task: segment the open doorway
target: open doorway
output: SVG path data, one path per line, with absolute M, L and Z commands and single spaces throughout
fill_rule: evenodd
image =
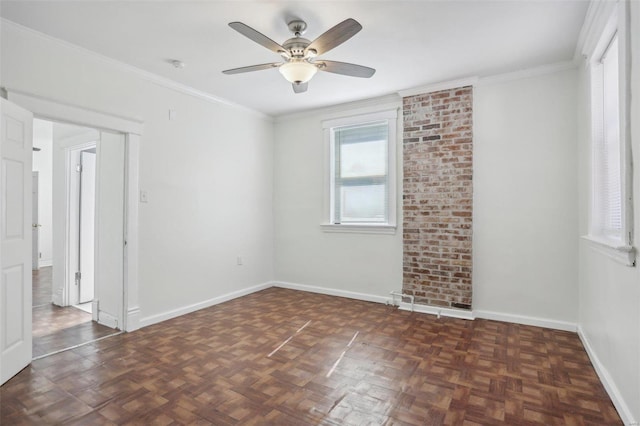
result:
M 98 165 L 95 169 L 100 170 L 100 146 L 107 147 L 104 157 L 124 158 L 124 174 L 121 166 L 111 168 L 112 182 L 109 178 L 101 179 L 98 172 L 96 195 L 96 253 L 96 277 L 102 283 L 120 286 L 120 290 L 112 292 L 111 297 L 98 295 L 100 309 L 98 321 L 114 320 L 116 328 L 128 331 L 138 330 L 140 323 L 140 309 L 138 303 L 138 219 L 139 167 L 140 145 L 144 122 L 62 103 L 23 92 L 0 88 L 0 114 L 4 131 L 0 133 L 0 154 L 4 167 L 0 177 L 3 231 L 0 236 L 0 247 L 5 290 L 0 301 L 0 316 L 6 320 L 0 323 L 0 384 L 4 383 L 32 361 L 32 278 L 28 273 L 32 260 L 32 172 L 33 122 L 34 116 L 65 122 L 83 123 L 88 127 L 102 129 L 97 150 Z M 53 273 L 57 269 L 55 257 L 61 254 L 53 247 Z M 121 311 L 108 312 L 107 306 L 119 307 Z M 117 164 L 107 160 L 104 165 Z M 49 295 L 55 301 L 56 293 Z M 56 280 L 52 272 L 52 284 Z
M 78 257 L 77 261 L 78 269 L 76 279 L 77 291 L 74 296 L 78 298 L 73 306 L 88 313 L 92 314 L 95 291 L 94 287 L 95 283 L 94 275 L 95 267 L 95 205 L 96 199 L 95 195 L 96 183 L 96 145 L 76 151 L 72 154 L 76 162 L 79 177 L 78 182 L 78 197 L 72 201 L 78 206 L 75 210 L 78 215 L 78 231 L 77 239 Z
M 33 357 L 36 358 L 116 333 L 122 328 L 123 296 L 124 172 L 124 135 L 104 132 L 91 128 L 35 119 L 33 138 L 34 200 L 38 205 L 33 210 L 33 314 L 32 319 Z M 103 273 L 96 279 L 98 270 Z

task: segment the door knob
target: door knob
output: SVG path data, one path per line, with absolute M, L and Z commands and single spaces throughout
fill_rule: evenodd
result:
M 32 224 L 33 229 L 34 228 L 37 228 L 43 226 L 40 224 L 34 224 L 36 223 Z

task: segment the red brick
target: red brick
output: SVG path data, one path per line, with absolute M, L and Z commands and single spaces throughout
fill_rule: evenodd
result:
M 416 295 L 416 302 L 445 307 L 470 307 L 472 298 L 471 278 L 472 274 L 472 217 L 473 195 L 472 86 L 403 98 L 404 133 L 403 138 L 403 216 L 404 255 L 403 259 L 404 293 Z

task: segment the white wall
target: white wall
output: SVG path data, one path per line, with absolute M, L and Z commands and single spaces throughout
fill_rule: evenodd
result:
M 144 120 L 144 127 L 140 155 L 140 187 L 148 191 L 149 202 L 140 206 L 139 234 L 140 238 L 139 299 L 142 325 L 182 311 L 182 309 L 226 294 L 270 281 L 273 277 L 273 210 L 272 206 L 273 170 L 272 123 L 270 119 L 248 110 L 206 100 L 164 87 L 127 70 L 121 66 L 3 21 L 2 30 L 0 84 L 10 90 L 19 90 L 64 103 L 119 116 Z M 176 120 L 168 121 L 169 109 L 176 110 Z M 244 266 L 235 265 L 238 254 L 243 257 Z
M 481 80 L 474 92 L 474 164 L 473 309 L 485 317 L 490 312 L 519 316 L 548 321 L 550 326 L 574 328 L 577 321 L 577 242 L 578 238 L 577 215 L 577 120 L 576 115 L 577 91 L 576 70 L 569 70 L 513 80 Z
M 38 201 L 38 222 L 41 226 L 39 230 L 39 241 L 40 263 L 41 267 L 52 265 L 52 240 L 53 236 L 52 225 L 52 160 L 53 128 L 51 122 L 34 119 L 33 142 L 33 146 L 41 149 L 33 152 L 33 170 L 39 172 Z
M 274 129 L 276 137 L 274 178 L 275 194 L 275 268 L 277 281 L 357 293 L 387 298 L 391 290 L 401 291 L 402 285 L 402 242 L 401 217 L 396 235 L 377 235 L 322 232 L 320 225 L 327 216 L 323 211 L 324 183 L 325 170 L 323 134 L 321 122 L 326 119 L 350 115 L 379 103 L 401 105 L 400 97 L 394 96 L 383 99 L 352 104 L 279 118 Z M 401 153 L 401 137 L 398 141 L 398 153 Z M 399 177 L 398 188 L 403 183 Z M 400 162 L 402 155 L 396 155 Z
M 474 91 L 474 282 L 473 309 L 484 316 L 499 314 L 505 319 L 528 320 L 554 327 L 574 329 L 577 321 L 577 217 L 576 102 L 576 70 L 567 70 L 513 81 L 480 84 Z M 335 234 L 321 232 L 324 169 L 321 120 L 342 114 L 349 115 L 362 106 L 379 103 L 375 100 L 280 118 L 276 124 L 275 173 L 276 253 L 276 281 L 387 297 L 390 290 L 400 290 L 402 281 L 402 235 L 400 230 L 394 235 Z M 399 176 L 398 206 L 402 204 L 401 180 Z M 399 143 L 399 162 L 402 157 Z
M 623 418 L 629 423 L 640 422 L 640 268 L 626 266 L 611 259 L 596 249 L 587 240 L 581 240 L 579 247 L 579 331 L 599 371 Z M 634 167 L 633 195 L 634 205 L 634 224 L 633 241 L 637 251 L 640 240 L 640 172 L 637 167 L 640 162 L 640 3 L 631 1 L 631 47 L 632 51 L 631 86 L 631 148 Z M 579 176 L 580 211 L 579 220 L 580 236 L 588 233 L 588 220 L 590 165 L 589 81 L 586 67 L 580 66 L 580 94 L 579 111 L 580 115 L 579 154 L 580 161 Z

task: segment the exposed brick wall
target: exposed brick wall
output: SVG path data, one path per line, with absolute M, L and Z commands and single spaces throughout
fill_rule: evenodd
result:
M 403 139 L 403 246 L 403 293 L 414 295 L 416 303 L 470 309 L 472 301 L 472 207 L 473 203 L 472 168 L 472 86 L 407 97 L 403 99 L 404 130 Z

